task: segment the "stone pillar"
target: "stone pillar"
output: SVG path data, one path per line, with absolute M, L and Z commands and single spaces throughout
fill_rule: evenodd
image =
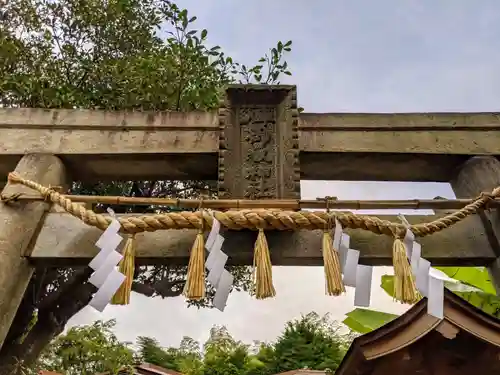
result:
M 477 156 L 471 158 L 461 166 L 455 178 L 450 182 L 457 198 L 472 198 L 477 196 L 482 192 L 490 192 L 495 188 L 500 185 L 500 161 L 496 158 L 492 156 Z M 491 247 L 497 256 L 497 260 L 490 265 L 489 269 L 496 287 L 498 294 L 500 291 L 500 210 L 497 209 L 480 213 L 480 217 L 486 230 Z
M 281 85 L 276 86 L 264 85 L 231 85 L 227 90 L 225 98 L 222 102 L 219 111 L 220 136 L 219 143 L 218 183 L 219 199 L 300 199 L 300 176 L 298 130 L 298 112 L 295 86 Z
M 0 203 L 0 349 L 3 344 L 33 272 L 33 268 L 23 256 L 29 254 L 32 241 L 36 236 L 48 207 L 48 203 L 23 201 L 6 204 Z M 65 187 L 67 183 L 64 165 L 58 158 L 52 155 L 38 154 L 29 154 L 22 158 L 15 169 L 22 177 L 36 181 L 44 185 L 60 186 Z M 1 194 L 8 196 L 14 193 L 26 193 L 32 195 L 36 194 L 34 191 L 21 185 L 15 185 L 7 184 Z

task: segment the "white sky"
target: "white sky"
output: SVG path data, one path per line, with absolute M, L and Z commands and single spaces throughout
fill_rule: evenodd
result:
M 293 74 L 285 82 L 297 84 L 299 103 L 307 112 L 410 112 L 433 111 L 498 111 L 500 100 L 500 4 L 495 0 L 470 1 L 465 0 L 349 1 L 310 1 L 284 0 L 239 2 L 227 0 L 205 1 L 184 0 L 177 3 L 198 17 L 197 26 L 208 29 L 210 43 L 220 45 L 226 53 L 241 63 L 252 64 L 279 40 L 293 40 L 293 49 L 288 61 Z M 242 292 L 231 294 L 224 314 L 216 310 L 187 308 L 183 298 L 161 299 L 133 294 L 131 305 L 123 307 L 108 306 L 102 315 L 87 307 L 71 320 L 69 325 L 86 324 L 98 319 L 117 318 L 116 333 L 121 340 L 132 341 L 139 335 L 154 337 L 165 346 L 177 345 L 185 334 L 203 342 L 208 338 L 209 329 L 215 324 L 224 324 L 236 338 L 249 343 L 254 340 L 274 340 L 287 321 L 309 312 L 328 313 L 340 320 L 352 309 L 353 293 L 350 289 L 346 296 L 334 298 L 324 296 L 323 271 L 321 267 L 273 267 L 277 298 L 258 302 Z M 443 197 L 454 198 L 449 184 L 302 181 L 302 197 L 308 199 L 329 195 L 345 199 L 403 199 Z M 372 292 L 372 308 L 393 313 L 404 312 L 407 307 L 393 302 L 379 287 L 381 274 L 392 272 L 390 268 L 381 267 L 375 270 Z

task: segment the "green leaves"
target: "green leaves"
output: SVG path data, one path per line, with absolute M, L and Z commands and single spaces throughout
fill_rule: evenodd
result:
M 392 275 L 382 275 L 381 280 L 381 288 L 390 296 L 394 298 L 394 276 Z
M 445 282 L 445 286 L 451 291 L 463 298 L 474 306 L 479 308 L 489 314 L 500 318 L 500 297 L 497 296 L 488 271 L 482 267 L 434 267 L 438 270 L 444 272 L 447 276 L 456 280 L 458 282 Z M 349 313 L 343 323 L 355 332 L 366 333 L 378 328 L 396 317 L 395 315 L 371 310 L 357 308 Z M 383 275 L 381 279 L 381 288 L 389 295 L 393 298 L 394 290 L 394 276 L 390 275 Z
M 500 297 L 497 296 L 488 271 L 483 267 L 435 267 L 445 273 L 450 277 L 459 281 L 459 285 L 455 287 L 451 284 L 449 288 L 455 293 L 476 307 L 493 316 L 500 318 Z M 465 288 L 460 286 L 468 286 L 471 288 Z
M 139 354 L 141 361 L 157 365 L 169 369 L 192 375 L 201 374 L 202 366 L 203 364 L 199 344 L 189 337 L 184 337 L 179 348 L 169 348 L 165 349 L 161 347 L 157 340 L 146 337 L 139 337 L 138 340 Z
M 137 342 L 138 352 L 134 354 L 125 343 L 119 343 L 112 331 L 115 321 L 97 322 L 92 325 L 71 328 L 67 333 L 55 339 L 45 351 L 38 364 L 36 370 L 42 369 L 56 371 L 69 375 L 99 373 L 108 371 L 116 375 L 121 367 L 130 367 L 134 362 L 146 362 L 189 375 L 271 375 L 279 372 L 303 368 L 334 371 L 338 366 L 352 340 L 352 335 L 339 333 L 339 326 L 330 320 L 329 315 L 321 316 L 315 313 L 309 313 L 301 318 L 287 323 L 282 334 L 275 343 L 256 343 L 248 345 L 234 339 L 225 326 L 214 326 L 210 331 L 209 337 L 201 349 L 199 342 L 185 336 L 178 347 L 162 348 L 157 340 L 146 337 L 138 337 Z
M 497 295 L 494 287 L 489 273 L 487 269 L 483 267 L 434 267 L 443 272 L 450 277 L 463 283 L 477 288 L 486 293 Z
M 321 370 L 329 369 L 334 370 L 338 367 L 351 341 L 351 337 L 340 334 L 336 325 L 330 321 L 328 315 L 321 317 L 315 313 L 311 313 L 296 320 L 287 323 L 284 331 L 274 346 L 274 358 L 270 366 L 274 373 L 278 373 L 295 369 L 306 368 Z
M 279 77 L 283 74 L 289 76 L 293 75 L 288 69 L 288 62 L 283 60 L 285 52 L 290 52 L 292 42 L 289 41 L 284 44 L 280 40 L 275 47 L 270 49 L 270 55 L 266 54 L 257 61 L 260 63 L 250 68 L 242 64 L 240 71 L 234 71 L 240 76 L 239 83 L 247 84 L 251 83 L 266 84 L 280 84 Z M 238 67 L 237 63 L 234 67 Z
M 434 267 L 438 270 L 444 273 L 449 277 L 456 280 L 456 283 L 449 282 L 445 282 L 446 287 L 452 291 L 458 291 L 462 290 L 473 291 L 480 291 L 487 294 L 497 295 L 493 285 L 488 271 L 483 267 Z M 394 284 L 393 275 L 383 275 L 381 279 L 381 286 L 384 291 L 392 297 L 393 297 Z
M 109 372 L 115 375 L 123 367 L 131 366 L 134 362 L 134 352 L 129 348 L 127 344 L 119 342 L 112 330 L 115 324 L 114 319 L 107 322 L 98 321 L 91 325 L 71 328 L 67 333 L 60 336 L 53 341 L 44 351 L 38 362 L 38 366 L 42 369 L 60 372 L 69 375 L 92 374 L 105 372 Z
M 482 292 L 454 292 L 458 295 L 470 303 L 474 306 L 480 309 L 486 313 L 496 317 L 500 319 L 500 299 L 498 296 Z
M 262 63 L 245 69 L 222 52 L 219 46 L 212 47 L 205 45 L 208 34 L 207 29 L 199 30 L 192 27 L 197 18 L 170 1 L 160 2 L 153 0 L 126 0 L 118 2 L 101 0 L 82 1 L 76 0 L 10 0 L 5 7 L 10 19 L 3 26 L 0 41 L 0 56 L 6 56 L 5 63 L 0 65 L 0 104 L 4 106 L 16 106 L 54 108 L 81 108 L 157 110 L 211 110 L 216 108 L 221 90 L 228 83 L 237 82 L 278 83 L 281 74 L 291 75 L 282 65 L 283 54 L 290 51 L 291 42 L 279 43 L 272 51 L 272 58 L 263 58 L 267 65 L 265 70 Z M 161 27 L 168 37 L 161 41 L 156 32 Z M 21 27 L 27 32 L 16 32 Z
M 489 292 L 494 292 L 488 271 L 481 267 L 435 267 L 444 272 L 449 276 L 460 282 L 456 283 L 445 282 L 445 286 L 451 291 L 485 312 L 496 317 L 500 317 L 500 298 L 495 294 Z M 393 276 L 389 275 L 383 275 L 381 286 L 389 295 L 393 296 Z
M 184 338 L 179 348 L 161 348 L 155 340 L 146 338 L 139 338 L 141 360 L 190 375 L 269 375 L 284 371 L 305 368 L 320 370 L 335 370 L 341 361 L 352 339 L 351 335 L 343 335 L 338 332 L 338 326 L 326 316 L 321 317 L 315 313 L 310 313 L 296 320 L 287 323 L 282 334 L 275 343 L 255 343 L 251 346 L 235 340 L 224 326 L 215 326 L 211 329 L 209 338 L 203 346 L 203 352 L 195 341 L 188 338 Z
M 398 317 L 397 315 L 366 309 L 361 308 L 357 308 L 352 311 L 346 314 L 347 318 L 342 322 L 347 326 L 354 331 L 362 334 L 370 332 L 384 325 Z

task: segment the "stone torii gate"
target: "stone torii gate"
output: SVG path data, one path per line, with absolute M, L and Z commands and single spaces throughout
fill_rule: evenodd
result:
M 300 199 L 300 180 L 324 180 L 429 181 L 450 182 L 458 198 L 476 197 L 481 191 L 490 191 L 500 184 L 500 115 L 495 113 L 355 114 L 332 114 L 298 113 L 296 86 L 235 85 L 229 87 L 217 113 L 135 112 L 117 112 L 84 110 L 0 109 L 0 177 L 14 170 L 24 177 L 46 185 L 68 186 L 71 181 L 152 180 L 218 180 L 219 198 L 255 198 Z M 34 265 L 71 266 L 87 264 L 98 251 L 94 244 L 101 232 L 65 213 L 48 210 L 45 202 L 27 201 L 13 205 L 0 205 L 0 348 L 4 340 L 32 274 Z M 490 267 L 496 283 L 500 285 L 500 215 L 496 211 L 480 213 L 446 230 L 421 239 L 424 255 L 435 265 L 473 265 Z M 143 264 L 186 264 L 197 231 L 191 230 L 168 230 L 138 235 L 137 261 Z M 313 231 L 298 231 L 293 233 L 271 232 L 267 234 L 273 265 L 322 265 L 321 234 Z M 361 264 L 391 265 L 391 238 L 364 231 L 349 231 L 352 246 L 361 251 Z M 255 232 L 238 232 L 225 234 L 230 264 L 250 265 Z M 6 184 L 2 194 L 24 193 L 33 196 L 34 192 L 21 186 Z M 432 221 L 433 216 L 410 216 L 411 223 Z

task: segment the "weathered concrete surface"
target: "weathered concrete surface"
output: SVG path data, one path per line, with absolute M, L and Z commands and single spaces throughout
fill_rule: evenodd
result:
M 42 152 L 60 155 L 74 175 L 75 179 L 90 180 L 134 179 L 158 178 L 189 179 L 194 177 L 202 179 L 215 179 L 217 166 L 218 128 L 217 117 L 213 114 L 201 112 L 184 113 L 178 112 L 145 112 L 72 110 L 16 109 L 0 109 L 0 176 L 13 169 L 20 157 L 27 152 Z
M 227 89 L 225 99 L 219 103 L 219 118 L 220 138 L 218 156 L 218 197 L 222 199 L 300 199 L 300 171 L 298 129 L 297 95 L 295 86 L 253 85 L 232 85 Z
M 36 239 L 36 235 L 39 229 L 42 218 L 48 206 L 45 202 L 25 202 L 9 205 L 0 203 L 0 348 L 3 343 L 16 313 L 32 274 L 32 268 L 24 256 L 32 244 L 32 240 Z M 31 154 L 23 157 L 15 169 L 19 173 L 27 178 L 35 180 L 45 185 L 62 186 L 66 185 L 66 175 L 64 166 L 59 159 L 51 155 L 37 155 Z M 7 195 L 19 192 L 31 193 L 30 189 L 17 185 L 7 185 L 1 194 Z
M 301 169 L 304 179 L 319 180 L 332 180 L 336 179 L 357 180 L 441 181 L 446 182 L 452 178 L 452 171 L 472 155 L 500 155 L 500 116 L 496 113 L 450 113 L 366 114 L 319 114 L 305 113 L 300 115 L 300 151 Z
M 311 113 L 303 113 L 300 115 L 302 127 L 310 129 L 314 128 L 326 130 L 329 128 L 348 131 L 369 130 L 384 130 L 419 131 L 432 130 L 430 131 L 445 130 L 498 130 L 500 123 L 500 112 L 428 112 L 426 113 Z
M 26 151 L 53 153 L 61 157 L 78 179 L 87 181 L 121 179 L 196 179 L 217 180 L 217 156 L 219 144 L 218 115 L 209 113 L 143 112 L 121 112 L 76 110 L 0 109 L 0 177 L 11 171 Z M 489 155 L 500 156 L 500 116 L 496 113 L 433 113 L 411 114 L 325 114 L 301 113 L 299 120 L 301 179 L 320 180 L 390 180 L 413 181 L 449 181 L 452 177 L 452 171 L 473 155 Z
M 455 177 L 451 181 L 451 185 L 455 193 L 458 198 L 468 198 L 476 196 L 482 192 L 490 192 L 500 185 L 500 161 L 492 157 L 482 156 L 484 157 L 473 157 L 463 164 L 457 172 Z M 500 294 L 500 210 L 491 210 L 491 212 L 485 211 L 479 215 L 484 227 L 490 243 L 490 248 L 492 248 L 496 254 L 496 259 L 488 265 L 499 296 Z
M 335 180 L 358 181 L 407 181 L 430 182 L 448 182 L 453 176 L 453 171 L 467 159 L 467 155 L 444 155 L 389 153 L 360 153 L 340 152 L 336 153 L 322 152 L 301 152 L 300 155 L 302 179 L 309 180 Z
M 84 224 L 79 220 L 67 214 L 57 213 L 49 213 L 31 254 L 31 260 L 36 263 L 55 265 L 65 265 L 86 264 L 98 251 L 94 244 L 102 232 Z M 436 265 L 485 265 L 494 260 L 494 254 L 489 246 L 487 237 L 477 216 L 473 216 L 449 229 L 425 238 L 421 239 L 424 256 Z M 137 253 L 138 261 L 143 264 L 187 264 L 189 254 L 197 231 L 187 230 L 168 230 L 138 235 L 138 246 Z M 322 265 L 321 240 L 322 231 L 301 231 L 297 232 L 266 232 L 274 265 Z M 358 249 L 362 252 L 362 262 L 366 264 L 383 265 L 390 265 L 392 261 L 392 239 L 387 236 L 377 235 L 361 230 L 351 230 L 351 247 Z M 252 265 L 253 247 L 257 233 L 249 232 L 225 232 L 224 250 L 229 256 L 229 264 Z M 409 216 L 410 222 L 430 222 L 433 216 Z M 384 216 L 383 218 L 396 221 L 395 216 Z

